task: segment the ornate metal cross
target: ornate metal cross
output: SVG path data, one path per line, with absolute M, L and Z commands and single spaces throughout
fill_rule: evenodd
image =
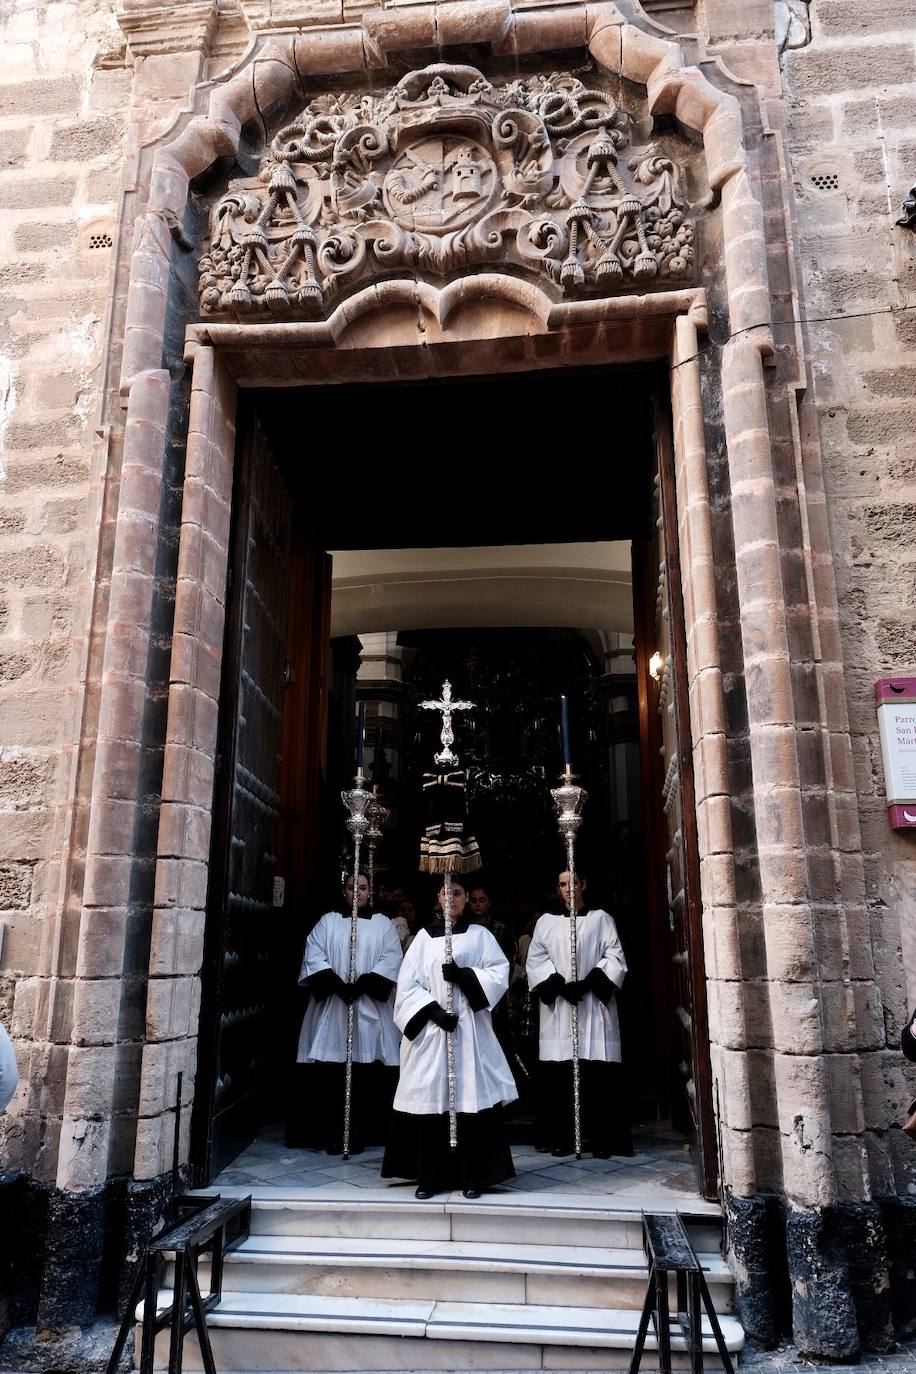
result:
M 452 751 L 451 746 L 454 741 L 454 733 L 452 727 L 452 713 L 458 711 L 473 710 L 476 704 L 469 701 L 453 701 L 451 683 L 447 680 L 443 683 L 441 700 L 436 701 L 425 701 L 420 703 L 421 709 L 441 711 L 443 717 L 440 738 L 443 749 L 435 755 L 435 763 L 442 765 L 456 765 L 459 761 L 457 756 Z

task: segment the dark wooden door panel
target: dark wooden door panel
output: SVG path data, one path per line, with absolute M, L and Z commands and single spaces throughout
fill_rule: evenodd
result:
M 677 534 L 674 470 L 668 413 L 660 397 L 656 410 L 656 448 L 658 465 L 644 537 L 634 549 L 637 635 L 637 662 L 644 775 L 646 786 L 645 815 L 650 866 L 649 891 L 653 930 L 653 958 L 658 964 L 655 982 L 657 1014 L 664 1020 L 658 1043 L 659 1058 L 660 1103 L 669 1091 L 671 1122 L 688 1135 L 697 1161 L 698 1186 L 705 1196 L 716 1195 L 717 1164 L 708 1035 L 698 853 L 686 669 L 686 645 Z M 663 660 L 659 681 L 650 675 L 648 662 L 655 648 Z
M 239 1153 L 257 1132 L 267 1059 L 277 1052 L 273 1009 L 283 931 L 273 892 L 277 864 L 292 529 L 292 511 L 288 489 L 271 453 L 262 426 L 253 417 L 243 434 L 236 487 L 230 606 L 224 655 L 224 686 L 221 714 L 220 764 L 216 789 L 197 1100 L 198 1177 L 209 1178 Z

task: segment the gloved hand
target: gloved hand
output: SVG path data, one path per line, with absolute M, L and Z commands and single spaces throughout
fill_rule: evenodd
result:
M 336 996 L 349 1005 L 350 997 L 350 986 L 332 968 L 326 968 L 309 977 L 308 984 L 311 992 L 317 1003 L 321 1004 L 332 996 Z
M 362 997 L 370 997 L 379 1002 L 387 1001 L 395 985 L 393 981 L 375 972 L 370 971 L 359 975 L 352 986 L 354 1001 Z
M 459 964 L 454 961 L 448 961 L 442 964 L 442 973 L 446 981 L 454 984 L 464 991 L 477 982 L 476 974 L 473 969 Z
M 584 997 L 587 993 L 588 989 L 584 980 L 573 981 L 565 984 L 561 995 L 571 1004 L 578 1004 Z
M 553 1007 L 558 996 L 562 996 L 565 983 L 559 972 L 555 972 L 531 990 L 532 995 L 549 1007 Z
M 444 1031 L 453 1031 L 458 1027 L 459 1016 L 455 1013 L 449 1013 L 437 1003 L 434 1008 L 429 1013 L 430 1019 Z

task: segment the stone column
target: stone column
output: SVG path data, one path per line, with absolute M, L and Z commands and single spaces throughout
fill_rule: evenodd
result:
M 815 628 L 818 603 L 829 604 L 830 586 L 804 523 L 809 511 L 804 490 L 794 492 L 801 526 L 776 475 L 785 447 L 783 399 L 775 386 L 767 387 L 761 351 L 750 336 L 734 338 L 724 348 L 722 379 L 745 680 L 765 976 L 745 985 L 745 1025 L 750 1044 L 766 1051 L 775 1090 L 795 1340 L 802 1352 L 844 1358 L 860 1349 L 860 1320 L 869 1323 L 869 1342 L 874 1344 L 876 1320 L 868 1311 L 882 1285 L 863 1286 L 862 1258 L 887 1288 L 887 1260 L 880 1218 L 871 1200 L 869 1168 L 863 1140 L 864 1114 L 857 1048 L 873 1044 L 874 984 L 867 939 L 862 945 L 855 902 L 845 911 L 843 873 L 854 850 L 842 829 L 846 798 L 829 794 L 824 761 L 830 730 L 839 726 L 835 665 L 809 633 L 807 653 L 789 611 L 808 612 Z M 811 575 L 806 589 L 794 594 L 793 567 L 799 558 L 808 559 Z
M 360 633 L 360 663 L 357 672 L 357 698 L 367 700 L 367 748 L 371 746 L 374 728 L 378 727 L 385 755 L 387 771 L 383 773 L 383 780 L 396 784 L 400 778 L 399 757 L 399 733 L 400 701 L 403 694 L 402 671 L 403 650 L 397 643 L 398 631 Z

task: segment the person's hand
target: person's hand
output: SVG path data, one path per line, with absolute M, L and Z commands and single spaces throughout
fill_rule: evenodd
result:
M 585 997 L 587 990 L 586 983 L 582 980 L 565 983 L 562 993 L 563 998 L 571 1004 L 578 1004 Z
M 448 1032 L 452 1032 L 457 1028 L 459 1019 L 457 1014 L 448 1012 L 437 1003 L 435 1007 L 430 1013 L 430 1019 L 443 1030 Z
M 357 988 L 357 984 L 342 980 L 340 989 L 338 991 L 338 996 L 349 1006 L 355 1003 L 361 995 Z
M 459 965 L 453 960 L 442 963 L 442 971 L 443 977 L 447 982 L 456 983 L 460 980 Z

